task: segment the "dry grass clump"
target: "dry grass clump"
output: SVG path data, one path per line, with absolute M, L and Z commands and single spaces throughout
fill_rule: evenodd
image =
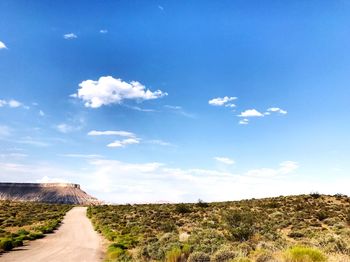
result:
M 116 243 L 123 252 L 109 261 L 167 261 L 171 262 L 200 261 L 228 261 L 283 262 L 287 261 L 298 262 L 299 260 L 289 260 L 298 256 L 301 246 L 305 248 L 310 257 L 314 258 L 317 250 L 330 261 L 336 257 L 343 257 L 350 258 L 350 201 L 348 197 L 340 194 L 332 196 L 313 193 L 308 195 L 246 200 L 232 202 L 206 203 L 202 201 L 195 204 L 167 204 L 95 206 L 89 208 L 88 213 L 97 231 L 101 232 L 111 243 Z M 293 258 L 287 257 L 287 253 Z

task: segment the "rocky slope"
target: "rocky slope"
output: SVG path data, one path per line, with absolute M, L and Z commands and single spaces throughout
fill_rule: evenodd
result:
M 93 205 L 101 203 L 97 199 L 87 194 L 87 193 L 80 189 L 80 185 L 76 184 L 62 183 L 0 183 L 0 200 L 32 201 L 37 202 L 53 203 L 68 204 L 89 205 Z

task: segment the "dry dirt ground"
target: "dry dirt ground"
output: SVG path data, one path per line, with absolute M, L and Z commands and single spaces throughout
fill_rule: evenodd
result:
M 102 239 L 94 230 L 90 221 L 86 216 L 86 207 L 75 207 L 67 213 L 62 224 L 56 232 L 45 237 L 45 238 L 33 241 L 23 247 L 17 248 L 10 252 L 0 256 L 0 261 L 3 262 L 17 261 L 26 262 L 57 262 L 78 262 L 95 262 L 102 261 L 103 257 L 102 246 Z

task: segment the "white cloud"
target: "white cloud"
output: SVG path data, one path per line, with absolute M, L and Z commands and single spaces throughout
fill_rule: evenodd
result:
M 164 11 L 164 7 L 160 5 L 158 5 L 158 8 L 162 11 Z
M 137 106 L 133 106 L 125 105 L 127 107 L 134 110 L 142 112 L 156 112 L 156 110 L 147 108 L 142 108 Z
M 62 155 L 58 155 L 60 156 L 72 158 L 80 158 L 93 159 L 102 158 L 102 156 L 97 154 L 60 154 Z
M 76 127 L 69 125 L 65 123 L 61 123 L 61 124 L 56 125 L 56 129 L 60 132 L 66 134 L 77 130 L 78 127 Z
M 104 34 L 108 33 L 108 30 L 104 29 L 100 29 L 102 30 L 98 31 L 102 34 Z
M 14 108 L 16 108 L 22 106 L 22 103 L 16 100 L 12 100 L 8 101 L 8 103 L 9 107 Z
M 51 145 L 49 143 L 37 140 L 34 139 L 30 137 L 29 137 L 16 141 L 21 144 L 25 144 L 39 147 L 46 147 Z
M 140 142 L 141 141 L 137 138 L 129 138 L 127 139 L 121 140 L 117 140 L 107 145 L 107 147 L 113 147 L 111 148 L 120 147 L 124 147 L 128 145 L 135 144 L 139 144 Z
M 214 157 L 215 160 L 219 162 L 223 163 L 227 165 L 231 165 L 235 163 L 236 162 L 232 159 L 225 157 Z
M 82 99 L 85 103 L 85 107 L 98 108 L 104 105 L 115 104 L 119 104 L 126 100 L 132 100 L 141 101 L 146 100 L 157 99 L 167 95 L 167 93 L 157 90 L 153 92 L 140 83 L 136 81 L 126 82 L 121 79 L 117 79 L 110 76 L 102 76 L 97 81 L 91 80 L 86 80 L 80 83 L 79 88 L 77 93 L 70 96 Z
M 287 111 L 277 107 L 273 107 L 268 109 L 267 108 L 267 112 L 274 112 L 282 114 L 285 114 L 289 113 Z
M 133 133 L 125 131 L 119 131 L 121 130 L 115 131 L 109 131 L 111 130 L 105 131 L 99 131 L 93 130 L 87 133 L 89 134 L 87 135 L 92 136 L 101 136 L 105 135 L 110 136 L 117 136 L 128 137 L 133 138 L 137 136 Z
M 66 122 L 61 123 L 54 126 L 55 129 L 60 132 L 65 134 L 81 130 L 85 125 L 85 118 L 80 116 L 75 116 L 67 119 Z
M 240 126 L 241 125 L 248 125 L 249 123 L 249 119 L 245 118 L 239 121 Z
M 63 37 L 63 38 L 68 40 L 71 39 L 76 39 L 77 37 L 77 35 L 73 33 L 66 33 L 68 34 L 64 34 Z
M 44 115 L 45 117 L 45 113 L 41 110 L 39 110 L 39 115 L 43 117 Z
M 280 166 L 279 173 L 283 174 L 287 174 L 292 172 L 298 168 L 299 168 L 299 164 L 297 162 L 291 161 L 285 161 L 280 164 Z
M 209 104 L 215 106 L 222 106 L 231 107 L 235 107 L 235 104 L 231 103 L 229 103 L 227 102 L 233 101 L 237 99 L 237 97 L 230 97 L 226 96 L 224 97 L 220 97 L 214 98 L 208 101 Z
M 0 50 L 3 49 L 7 49 L 7 47 L 1 40 L 0 42 Z
M 0 98 L 0 107 L 9 106 L 7 107 L 13 108 L 17 108 L 21 107 L 25 109 L 29 109 L 29 107 L 18 101 L 14 99 L 6 100 L 1 100 Z
M 239 116 L 240 117 L 246 117 L 244 118 L 251 117 L 263 117 L 264 115 L 255 109 L 250 109 L 246 110 L 242 112 L 241 113 Z
M 47 176 L 45 176 L 40 179 L 36 180 L 37 183 L 69 183 L 69 181 L 61 178 L 51 178 Z
M 180 106 L 164 105 L 164 109 L 165 108 L 174 113 L 190 118 L 194 118 L 197 117 L 193 114 L 187 112 Z
M 299 166 L 297 162 L 289 161 L 285 161 L 281 163 L 280 162 L 279 168 L 275 169 L 269 168 L 264 168 L 251 170 L 246 173 L 246 175 L 250 176 L 263 177 L 271 177 L 275 176 L 288 174 L 296 170 Z

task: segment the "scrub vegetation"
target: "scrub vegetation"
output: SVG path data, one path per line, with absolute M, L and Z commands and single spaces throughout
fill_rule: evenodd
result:
M 25 241 L 32 240 L 44 237 L 45 234 L 52 233 L 59 225 L 65 214 L 72 206 L 68 205 L 52 204 L 47 204 L 31 202 L 0 201 L 0 253 L 4 251 L 9 251 L 15 247 L 22 246 Z
M 336 262 L 343 262 L 350 261 L 350 199 L 346 196 L 340 194 L 332 196 L 313 193 L 306 195 L 246 200 L 230 202 L 206 203 L 202 201 L 191 204 L 104 205 L 100 206 L 92 206 L 88 208 L 88 215 L 91 219 L 96 230 L 102 233 L 110 243 L 107 253 L 106 261 L 135 261 L 198 262 L 223 262 L 227 261 L 236 262 L 321 262 L 325 261 Z

